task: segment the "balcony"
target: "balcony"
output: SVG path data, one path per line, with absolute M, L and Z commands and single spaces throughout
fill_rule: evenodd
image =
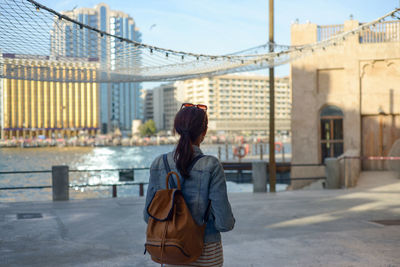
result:
M 400 41 L 400 21 L 387 21 L 376 24 L 375 26 L 360 33 L 359 40 L 360 43 L 373 43 L 392 42 L 396 42 Z
M 340 33 L 343 32 L 344 26 L 345 25 L 342 24 L 338 25 L 330 25 L 318 26 L 317 29 L 317 41 L 322 41 L 331 38 L 331 37 Z

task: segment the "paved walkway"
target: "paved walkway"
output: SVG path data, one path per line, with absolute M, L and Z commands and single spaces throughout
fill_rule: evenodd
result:
M 235 230 L 223 235 L 225 266 L 241 267 L 250 266 L 400 266 L 400 226 L 384 226 L 370 221 L 377 220 L 400 220 L 400 179 L 393 177 L 392 173 L 376 172 L 363 173 L 357 188 L 348 190 L 291 191 L 274 194 L 261 194 L 241 193 L 229 194 L 237 222 Z M 143 255 L 143 249 L 145 225 L 142 219 L 143 198 L 134 198 L 79 200 L 64 202 L 0 203 L 0 266 L 160 266 L 151 262 L 148 255 Z M 44 218 L 30 219 L 17 219 L 17 213 L 41 213 Z

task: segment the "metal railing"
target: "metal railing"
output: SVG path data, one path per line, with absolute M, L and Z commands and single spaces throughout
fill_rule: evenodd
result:
M 129 182 L 107 183 L 101 183 L 93 184 L 85 183 L 77 184 L 69 183 L 68 179 L 68 189 L 75 188 L 98 187 L 112 187 L 112 197 L 117 197 L 117 188 L 121 186 L 139 186 L 139 196 L 144 196 L 144 185 L 148 184 L 148 182 Z M 221 162 L 225 171 L 237 171 L 237 175 L 242 175 L 242 171 L 252 171 L 252 162 Z M 326 166 L 323 164 L 315 164 L 311 163 L 307 164 L 292 164 L 288 162 L 277 163 L 277 173 L 279 174 L 290 173 L 291 167 L 313 167 Z M 105 169 L 69 170 L 67 166 L 63 167 L 67 167 L 68 173 L 99 172 L 120 171 L 131 171 L 133 172 L 141 170 L 149 170 L 149 167 L 137 168 L 127 168 Z M 54 176 L 54 168 L 51 170 L 43 170 L 21 171 L 6 171 L 0 172 L 0 175 L 29 174 L 50 173 Z M 0 187 L 0 190 L 15 190 L 38 189 L 54 189 L 53 185 L 38 185 L 36 186 L 24 186 L 4 187 Z M 286 177 L 277 177 L 277 183 L 284 183 L 294 181 L 315 180 L 326 179 L 326 177 L 298 177 L 294 178 Z M 226 180 L 237 181 L 234 179 L 229 179 Z M 267 176 L 267 181 L 269 180 Z
M 72 188 L 101 187 L 108 186 L 112 187 L 112 197 L 117 197 L 117 187 L 122 186 L 139 186 L 139 196 L 144 196 L 144 185 L 149 183 L 147 182 L 119 182 L 117 183 L 101 183 L 93 184 L 85 183 L 77 184 L 69 183 L 68 187 Z M 117 172 L 126 171 L 132 171 L 134 178 L 134 172 L 141 170 L 148 170 L 148 167 L 141 168 L 129 168 L 107 169 L 99 169 L 77 170 L 69 170 L 68 168 L 68 173 L 73 173 L 94 172 L 100 172 L 119 171 Z M 53 188 L 53 185 L 40 185 L 36 186 L 24 186 L 4 187 L 0 187 L 0 190 L 14 190 L 37 189 L 44 189 Z M 52 173 L 53 173 L 53 170 L 34 170 L 30 171 L 6 171 L 0 172 L 0 175 L 27 174 Z
M 288 177 L 290 173 L 292 167 L 322 167 L 326 164 L 313 163 L 295 164 L 288 162 L 277 162 L 276 165 L 276 175 L 277 173 L 276 182 L 279 183 L 289 184 L 293 181 L 305 181 L 309 180 L 310 181 L 317 180 L 326 179 L 326 177 L 319 176 L 311 177 L 295 177 L 297 178 Z M 251 182 L 251 178 L 244 177 L 244 172 L 248 172 L 252 170 L 252 162 L 222 162 L 222 165 L 225 171 L 227 181 L 231 181 L 241 183 L 247 183 Z M 232 175 L 231 173 L 227 173 L 227 171 L 237 171 L 236 175 Z M 267 163 L 267 174 L 268 172 L 268 161 Z M 269 182 L 269 178 L 267 175 L 267 182 Z

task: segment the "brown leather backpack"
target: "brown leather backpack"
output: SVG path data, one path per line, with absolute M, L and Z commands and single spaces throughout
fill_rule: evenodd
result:
M 206 223 L 200 226 L 196 224 L 186 204 L 181 191 L 181 185 L 179 177 L 177 173 L 173 171 L 169 171 L 166 177 L 166 189 L 161 189 L 156 192 L 147 209 L 149 216 L 146 239 L 145 248 L 150 255 L 153 261 L 163 264 L 186 264 L 195 261 L 202 253 L 204 242 L 204 232 Z M 177 188 L 169 188 L 169 178 L 174 174 L 177 179 Z M 166 163 L 166 156 L 164 156 L 164 163 Z M 170 169 L 168 165 L 167 171 Z

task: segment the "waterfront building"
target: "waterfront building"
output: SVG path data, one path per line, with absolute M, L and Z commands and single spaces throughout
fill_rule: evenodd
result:
M 291 77 L 293 94 L 292 111 L 292 164 L 322 164 L 326 158 L 346 155 L 355 157 L 388 156 L 396 140 L 400 139 L 400 21 L 389 21 L 376 24 L 372 30 L 368 30 L 355 34 L 331 47 L 322 50 L 292 62 L 291 67 Z M 319 26 L 311 23 L 303 24 L 293 24 L 291 30 L 292 45 L 310 44 L 330 37 L 341 32 L 351 31 L 361 24 L 355 20 L 349 20 L 340 25 Z M 349 175 L 357 176 L 361 169 L 367 170 L 384 168 L 387 163 L 368 160 L 361 161 L 353 158 L 346 161 L 340 160 L 341 170 L 347 170 L 341 177 L 341 186 L 352 186 Z M 325 166 L 314 167 L 292 167 L 291 174 L 292 178 L 303 177 L 325 177 Z M 291 186 L 300 187 L 304 185 L 307 181 L 298 181 Z
M 153 112 L 156 125 L 165 130 L 171 130 L 173 125 L 173 118 L 183 102 L 200 103 L 208 105 L 209 131 L 229 133 L 254 133 L 267 134 L 269 123 L 269 81 L 268 77 L 257 75 L 234 75 L 227 75 L 194 79 L 190 79 L 169 84 L 153 89 Z M 288 77 L 275 78 L 275 104 L 276 128 L 277 132 L 288 134 L 290 130 L 291 100 L 291 93 Z
M 143 89 L 142 92 L 143 101 L 144 105 L 144 121 L 151 120 L 149 119 L 154 120 L 153 107 L 153 90 L 147 90 Z
M 148 101 L 150 103 L 152 103 L 152 108 L 153 114 L 152 116 L 156 126 L 157 130 L 161 130 L 165 131 L 170 134 L 172 133 L 174 121 L 175 116 L 180 107 L 183 102 L 184 98 L 183 99 L 184 94 L 182 86 L 179 86 L 183 83 L 181 81 L 177 81 L 177 82 L 165 84 L 152 89 L 152 102 Z M 150 111 L 150 106 L 148 108 Z
M 99 59 L 101 69 L 107 68 L 110 70 L 117 70 L 120 68 L 132 68 L 136 65 L 140 64 L 140 53 L 133 55 L 128 59 L 122 53 L 128 44 L 120 41 L 114 38 L 110 38 L 108 43 L 107 38 L 98 38 L 99 35 L 86 29 L 80 29 L 78 25 L 65 23 L 61 24 L 64 28 L 55 27 L 52 31 L 51 36 L 51 52 L 53 55 L 78 58 L 94 58 Z M 118 128 L 125 132 L 131 132 L 132 121 L 136 119 L 143 119 L 143 106 L 141 94 L 141 84 L 139 83 L 114 81 L 109 83 L 99 83 L 100 95 L 101 129 L 103 133 L 109 132 Z M 141 42 L 141 34 L 136 26 L 134 19 L 124 12 L 120 11 L 111 10 L 107 4 L 101 3 L 92 8 L 79 8 L 69 11 L 62 12 L 62 14 L 72 18 L 80 22 L 109 33 L 129 39 L 134 41 Z
M 3 69 L 6 78 L 2 78 L 0 84 L 0 96 L 2 107 L 0 111 L 1 125 L 1 138 L 24 137 L 37 137 L 41 135 L 47 137 L 77 136 L 81 131 L 85 131 L 94 136 L 99 129 L 99 95 L 98 84 L 93 82 L 96 78 L 98 62 L 90 61 L 65 62 L 52 59 L 48 56 L 44 56 L 9 54 L 1 54 L 0 60 L 2 61 Z

